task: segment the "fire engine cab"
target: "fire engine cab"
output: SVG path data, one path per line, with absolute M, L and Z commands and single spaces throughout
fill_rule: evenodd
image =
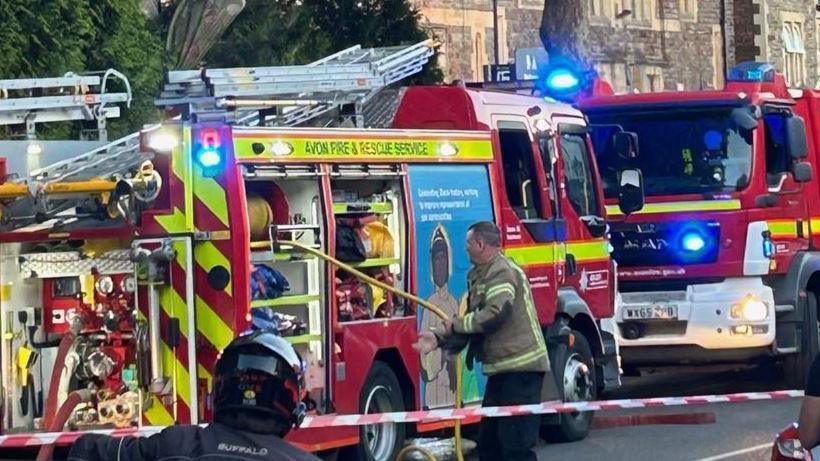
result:
M 363 50 L 356 47 L 307 66 L 170 72 L 158 104 L 176 116 L 141 133 L 34 170 L 9 170 L 0 180 L 4 216 L 0 228 L 0 319 L 4 398 L 2 427 L 5 434 L 203 423 L 211 420 L 212 369 L 220 351 L 236 336 L 252 328 L 274 328 L 295 346 L 307 363 L 308 408 L 314 414 L 374 413 L 453 406 L 456 359 L 431 354 L 421 359 L 411 348 L 419 330 L 439 324 L 431 314 L 287 243 L 300 243 L 332 256 L 385 283 L 420 296 L 453 315 L 463 312 L 469 262 L 465 251 L 467 226 L 479 220 L 494 220 L 503 231 L 504 251 L 527 271 L 559 389 L 566 400 L 587 400 L 620 383 L 613 323 L 615 282 L 604 222 L 604 204 L 588 129 L 581 113 L 567 105 L 536 98 L 451 87 L 415 87 L 404 90 L 390 129 L 365 126 L 360 110 L 376 90 L 422 67 L 433 51 L 427 42 L 409 47 Z M 435 430 L 453 424 L 438 421 L 409 426 L 399 424 L 295 430 L 288 439 L 312 451 L 351 449 L 359 459 L 392 461 L 409 431 Z M 590 412 L 544 420 L 551 437 L 573 441 L 587 435 Z M 480 402 L 485 382 L 477 363 L 463 373 L 465 404 Z M 326 127 L 339 120 L 350 128 Z M 45 394 L 42 405 L 31 395 Z
M 744 63 L 731 70 L 725 88 L 718 90 L 593 96 L 578 103 L 589 118 L 610 218 L 613 255 L 619 265 L 619 290 L 623 302 L 617 317 L 617 334 L 626 367 L 694 363 L 738 363 L 770 358 L 782 359 L 790 383 L 803 387 L 803 373 L 818 350 L 818 295 L 820 291 L 820 263 L 818 259 L 820 198 L 816 176 L 818 129 L 818 92 L 787 88 L 782 76 L 770 64 Z M 625 218 L 613 203 L 618 195 L 617 178 L 623 169 L 641 169 L 647 202 L 642 210 Z M 621 155 L 610 141 L 613 135 L 629 147 L 630 155 Z

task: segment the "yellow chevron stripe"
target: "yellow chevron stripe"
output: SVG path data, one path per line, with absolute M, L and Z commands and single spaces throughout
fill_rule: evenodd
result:
M 213 389 L 213 378 L 210 372 L 204 368 L 200 363 L 197 367 L 198 378 L 207 380 L 207 387 L 209 394 Z
M 200 166 L 195 166 L 197 177 L 194 187 L 194 195 L 208 208 L 209 208 L 225 227 L 228 227 L 228 212 L 226 195 L 225 191 L 214 179 L 205 177 L 202 173 Z
M 163 288 L 160 293 L 160 305 L 165 313 L 171 318 L 177 318 L 179 321 L 181 333 L 187 336 L 188 314 L 185 301 L 175 289 L 169 288 Z
M 181 233 L 186 232 L 186 215 L 182 213 L 179 209 L 175 207 L 172 215 L 162 215 L 155 218 L 158 223 L 162 226 L 164 230 L 171 234 L 176 233 Z
M 193 199 L 194 190 L 193 171 L 189 166 L 193 163 L 191 150 L 192 146 L 192 133 L 190 125 L 186 125 L 183 130 L 183 135 L 185 150 L 179 149 L 178 157 L 181 161 L 173 163 L 177 166 L 174 170 L 175 174 L 180 178 L 184 185 L 185 217 L 186 226 L 190 231 L 194 231 L 194 222 Z
M 150 425 L 155 426 L 172 426 L 175 422 L 173 417 L 158 398 L 154 394 L 151 398 L 150 408 L 145 411 L 144 415 Z
M 198 330 L 221 352 L 234 339 L 234 332 L 213 310 L 201 297 L 195 296 L 196 313 L 197 317 L 196 321 Z
M 176 366 L 174 378 L 176 383 L 176 388 L 177 394 L 186 405 L 190 407 L 190 399 L 191 393 L 188 369 L 182 363 L 175 355 L 172 349 L 164 342 L 162 342 L 163 368 L 165 375 L 168 376 L 174 372 L 174 363 Z
M 702 211 L 715 211 L 738 210 L 742 208 L 739 200 L 705 200 L 703 201 L 688 201 L 661 203 L 649 203 L 644 205 L 643 209 L 633 214 L 649 214 L 673 212 Z M 606 208 L 607 213 L 613 216 L 622 214 L 617 205 L 608 205 Z
M 194 250 L 194 260 L 199 265 L 207 272 L 217 266 L 222 266 L 229 270 L 231 266 L 230 262 L 226 256 L 210 241 L 205 241 L 197 243 L 197 244 Z M 232 280 L 229 280 L 227 287 L 225 289 L 226 293 L 232 296 Z

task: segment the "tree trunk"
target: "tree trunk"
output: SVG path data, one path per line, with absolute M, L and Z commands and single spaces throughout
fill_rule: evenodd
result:
M 544 0 L 544 5 L 539 35 L 545 48 L 551 56 L 561 56 L 578 63 L 580 68 L 591 68 L 591 59 L 587 46 L 587 37 L 589 33 L 588 22 L 585 18 L 588 2 L 579 0 Z

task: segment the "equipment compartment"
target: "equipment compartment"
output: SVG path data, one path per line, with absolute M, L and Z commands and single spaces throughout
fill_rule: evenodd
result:
M 302 253 L 285 242 L 293 241 L 324 251 L 324 224 L 321 211 L 320 183 L 317 175 L 309 174 L 288 178 L 283 176 L 246 176 L 245 192 L 248 205 L 252 270 L 250 279 L 251 289 L 251 320 L 257 328 L 273 328 L 292 343 L 308 364 L 307 386 L 311 397 L 315 402 L 324 402 L 326 383 L 324 336 L 326 324 L 324 312 L 325 263 L 315 256 Z
M 335 221 L 336 240 L 335 253 L 338 259 L 376 279 L 401 290 L 407 289 L 406 270 L 407 227 L 402 182 L 403 173 L 399 166 L 358 165 L 334 166 L 332 185 L 333 210 Z M 404 300 L 373 284 L 363 282 L 342 269 L 336 269 L 334 282 L 339 320 L 343 322 L 400 317 L 412 315 Z

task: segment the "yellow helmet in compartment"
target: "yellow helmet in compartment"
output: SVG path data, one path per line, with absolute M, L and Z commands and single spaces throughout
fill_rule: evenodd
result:
M 370 251 L 367 257 L 374 258 L 394 258 L 394 239 L 388 227 L 383 223 L 379 221 L 375 221 L 364 224 L 364 231 L 367 235 L 370 241 Z

